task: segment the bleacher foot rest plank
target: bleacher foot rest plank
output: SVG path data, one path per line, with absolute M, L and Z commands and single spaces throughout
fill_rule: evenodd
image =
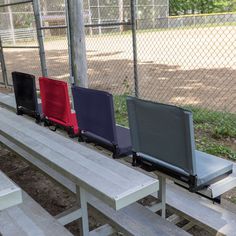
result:
M 47 212 L 27 194 L 23 191 L 23 203 L 17 206 L 12 207 L 0 212 L 0 233 L 3 236 L 11 236 L 15 235 L 26 236 L 33 236 L 37 235 L 44 236 L 50 236 L 54 235 L 59 236 L 72 236 L 72 234 L 67 230 L 55 219 Z

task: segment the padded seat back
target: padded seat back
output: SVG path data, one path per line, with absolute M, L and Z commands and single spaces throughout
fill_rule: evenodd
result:
M 59 81 L 43 77 L 42 76 L 39 80 L 40 90 L 42 102 L 42 107 L 43 113 L 48 119 L 61 124 L 70 124 L 71 122 L 71 109 L 67 83 L 62 81 Z
M 79 127 L 82 132 L 89 132 L 111 142 L 113 144 L 117 144 L 117 139 L 116 126 L 114 114 L 114 110 L 113 99 L 112 95 L 106 92 L 74 86 L 73 85 L 72 92 L 74 100 L 74 104 L 77 116 L 77 120 L 79 120 Z
M 194 135 L 192 117 L 192 113 L 179 107 L 146 101 L 131 97 L 127 98 L 129 122 L 131 134 L 132 145 L 135 152 L 140 153 L 157 160 L 164 164 L 165 166 L 169 166 L 171 170 L 176 169 L 183 171 L 189 175 L 196 176 L 195 146 L 194 141 Z
M 15 96 L 17 108 L 21 107 L 23 109 L 34 112 L 38 112 L 38 105 L 36 89 L 35 78 L 33 75 L 23 73 L 19 72 L 12 72 L 13 85 L 14 89 Z

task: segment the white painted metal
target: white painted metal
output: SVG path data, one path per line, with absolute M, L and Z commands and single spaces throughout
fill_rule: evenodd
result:
M 158 193 L 158 197 L 161 202 L 162 206 L 161 212 L 162 218 L 166 219 L 164 218 L 166 218 L 166 178 L 162 176 L 158 176 L 159 181 L 160 185 L 160 188 Z
M 104 225 L 103 225 L 100 227 L 90 232 L 89 236 L 109 236 L 115 233 L 116 232 L 110 225 L 106 224 Z
M 16 104 L 14 94 L 6 94 L 0 93 L 0 104 L 5 107 L 7 107 L 7 108 L 15 111 L 16 107 Z
M 153 212 L 161 211 L 162 218 L 166 219 L 166 178 L 161 176 L 158 176 L 160 188 L 159 186 L 159 192 L 158 190 L 157 195 L 156 197 L 156 193 L 152 194 L 153 197 L 158 198 L 158 200 L 161 201 L 150 206 L 147 206 L 147 208 Z
M 23 236 L 72 236 L 72 234 L 66 229 L 45 210 L 37 203 L 27 194 L 23 191 L 23 203 L 13 207 L 3 210 L 5 211 L 0 211 L 0 235 L 7 236 L 18 236 L 16 235 Z
M 0 171 L 0 211 L 5 209 L 16 205 L 21 203 L 22 201 L 22 194 L 21 189 L 12 182 L 4 173 Z
M 34 40 L 37 34 L 35 29 L 31 28 L 26 28 L 22 29 L 14 29 L 14 32 L 15 40 Z M 10 30 L 0 30 L 0 36 L 4 42 L 11 42 L 13 41 L 12 36 L 12 31 Z
M 69 210 L 62 213 L 54 217 L 63 225 L 66 225 L 82 217 L 82 210 L 80 209 L 75 209 L 77 210 L 72 209 L 72 211 L 70 208 Z
M 174 224 L 176 224 L 182 221 L 183 219 L 184 221 L 184 218 L 179 216 L 179 215 L 174 214 L 172 215 L 167 218 L 166 219 L 170 222 Z
M 87 200 L 87 195 L 86 191 L 82 188 L 77 187 L 77 193 L 79 196 L 79 200 L 81 208 L 82 214 L 82 235 L 85 236 L 89 236 L 89 226 L 88 217 Z
M 147 208 L 153 212 L 156 212 L 162 210 L 162 203 L 160 202 L 161 203 L 156 203 L 151 206 L 147 206 Z M 152 197 L 154 195 L 153 193 Z

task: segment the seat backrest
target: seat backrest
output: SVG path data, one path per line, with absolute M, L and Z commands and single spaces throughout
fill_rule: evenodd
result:
M 66 82 L 47 78 L 43 77 L 42 77 L 40 78 L 39 79 L 40 91 L 42 102 L 42 107 L 43 113 L 48 119 L 52 119 L 66 124 L 70 123 L 71 119 L 71 110 L 69 97 L 68 86 Z
M 116 124 L 115 123 L 114 108 L 113 99 L 112 95 L 106 92 L 74 86 L 72 88 L 72 94 L 73 94 L 75 110 L 77 115 L 77 120 L 79 120 L 79 124 L 80 130 L 89 132 L 107 140 L 113 144 L 117 144 Z
M 192 113 L 184 109 L 174 106 L 151 102 L 131 97 L 127 98 L 129 122 L 131 133 L 131 138 L 134 152 L 142 153 L 148 156 L 156 159 L 169 165 L 175 169 L 176 167 L 189 174 L 195 176 L 196 174 L 195 152 L 194 133 L 193 128 Z
M 17 107 L 21 107 L 24 109 L 35 112 L 38 112 L 38 104 L 37 97 L 35 80 L 35 76 L 32 75 L 19 72 L 12 72 L 13 85 Z

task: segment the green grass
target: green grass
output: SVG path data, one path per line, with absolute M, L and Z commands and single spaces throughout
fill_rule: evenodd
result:
M 222 112 L 216 112 L 199 108 L 193 107 L 185 107 L 193 112 L 194 123 L 195 125 L 195 137 L 197 149 L 214 155 L 223 157 L 234 160 L 236 161 L 236 151 L 231 146 L 235 145 L 231 139 L 234 140 L 236 139 L 236 115 L 228 113 Z M 119 96 L 114 96 L 115 110 L 116 118 L 116 122 L 121 125 L 128 126 L 128 117 L 126 103 L 126 95 Z
M 213 138 L 218 139 L 230 137 L 231 138 L 236 138 L 236 115 L 234 114 L 223 112 L 215 112 L 208 110 L 199 108 L 191 107 L 186 107 L 191 110 L 193 110 L 192 111 L 194 115 L 194 121 L 196 125 L 196 129 L 197 128 L 204 130 L 205 132 L 209 132 L 212 137 Z

